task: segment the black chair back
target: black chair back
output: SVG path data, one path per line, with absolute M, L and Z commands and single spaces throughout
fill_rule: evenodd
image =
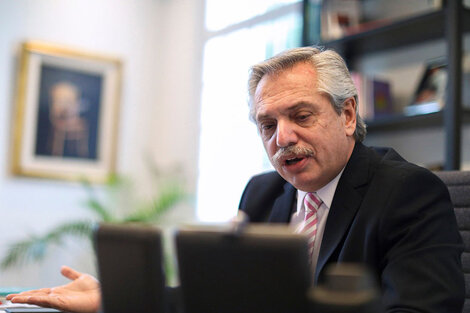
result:
M 465 287 L 466 287 L 464 308 L 462 312 L 465 313 L 470 313 L 470 171 L 440 171 L 442 172 L 435 172 L 448 187 L 453 204 L 459 229 L 464 243 L 465 249 L 462 255 L 462 263 L 465 279 Z

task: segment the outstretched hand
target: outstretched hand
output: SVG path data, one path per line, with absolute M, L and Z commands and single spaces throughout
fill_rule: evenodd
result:
M 14 303 L 21 303 L 32 304 L 41 306 L 54 308 L 62 311 L 82 313 L 93 313 L 98 312 L 101 302 L 100 285 L 97 279 L 90 275 L 78 272 L 64 265 L 61 269 L 61 274 L 72 281 L 65 285 L 52 288 L 45 288 L 27 291 L 16 294 L 9 294 L 6 299 Z

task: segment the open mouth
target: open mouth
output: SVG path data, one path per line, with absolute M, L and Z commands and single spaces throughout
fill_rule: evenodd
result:
M 292 165 L 297 163 L 304 159 L 305 158 L 293 158 L 291 159 L 287 159 L 285 162 L 286 165 Z
M 294 145 L 293 146 L 283 147 L 276 151 L 272 158 L 273 164 L 280 167 L 285 166 L 289 168 L 289 170 L 300 170 L 302 166 L 307 164 L 307 159 L 315 156 L 313 149 L 311 148 Z

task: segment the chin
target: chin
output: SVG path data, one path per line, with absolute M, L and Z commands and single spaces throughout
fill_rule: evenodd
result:
M 298 177 L 296 176 L 286 180 L 290 183 L 297 189 L 308 192 L 313 192 L 319 189 L 323 186 L 321 181 L 320 181 L 318 177 L 312 177 L 308 178 L 304 177 Z

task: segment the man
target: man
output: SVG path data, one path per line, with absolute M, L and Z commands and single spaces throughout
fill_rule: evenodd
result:
M 365 127 L 357 112 L 357 93 L 343 60 L 334 52 L 307 47 L 288 51 L 253 67 L 250 77 L 249 88 L 252 117 L 256 123 L 268 155 L 277 172 L 257 176 L 249 182 L 241 200 L 240 209 L 246 212 L 253 222 L 269 222 L 294 223 L 305 216 L 303 201 L 306 194 L 312 193 L 322 202 L 317 211 L 316 236 L 311 256 L 317 283 L 321 278 L 326 264 L 338 262 L 361 262 L 373 269 L 381 284 L 384 305 L 387 312 L 461 312 L 464 294 L 464 286 L 460 260 L 462 245 L 446 186 L 430 172 L 407 162 L 391 149 L 370 149 L 361 143 L 365 135 Z
M 461 242 L 447 189 L 441 181 L 428 171 L 406 162 L 392 149 L 370 149 L 361 144 L 366 132 L 364 124 L 357 113 L 357 93 L 344 62 L 338 54 L 314 48 L 298 48 L 283 53 L 252 68 L 249 84 L 251 116 L 257 125 L 266 151 L 276 171 L 254 177 L 247 185 L 240 203 L 240 209 L 246 213 L 252 222 L 292 223 L 309 232 L 311 237 L 311 260 L 317 282 L 321 279 L 325 265 L 337 262 L 358 262 L 367 264 L 375 273 L 381 285 L 386 312 L 461 312 L 464 294 L 463 274 L 460 266 Z M 77 300 L 69 290 L 82 288 L 76 281 L 93 282 L 82 289 L 98 293 L 99 285 L 85 274 L 76 273 L 68 278 L 75 279 L 71 284 L 55 291 L 36 291 L 9 297 L 15 302 L 26 302 L 88 312 L 70 304 Z M 67 305 L 57 305 L 58 299 L 66 299 Z M 54 298 L 53 292 L 62 294 Z M 305 197 L 310 203 L 304 204 Z

